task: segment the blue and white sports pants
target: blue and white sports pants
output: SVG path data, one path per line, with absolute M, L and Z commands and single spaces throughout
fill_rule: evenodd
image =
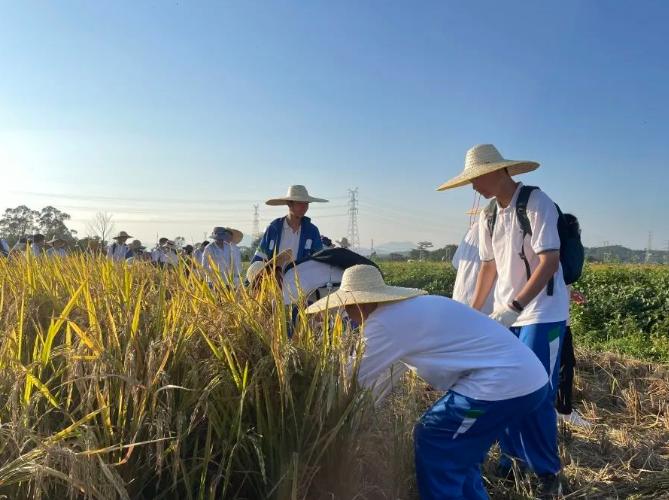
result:
M 534 412 L 526 414 L 523 418 L 510 425 L 500 438 L 500 445 L 503 455 L 500 464 L 501 468 L 511 468 L 510 456 L 519 460 L 521 464 L 538 474 L 557 474 L 561 468 L 558 450 L 557 427 L 557 418 L 555 404 L 559 381 L 560 354 L 566 326 L 566 321 L 561 322 L 545 323 L 510 328 L 512 332 L 526 345 L 531 348 L 543 365 L 549 377 L 549 390 L 544 400 Z
M 424 500 L 465 499 L 489 499 L 483 484 L 480 468 L 492 444 L 496 441 L 506 428 L 523 415 L 532 412 L 546 398 L 548 384 L 540 389 L 528 395 L 501 401 L 485 401 L 473 399 L 452 391 L 448 392 L 430 408 L 426 411 L 414 428 L 416 474 L 420 496 Z

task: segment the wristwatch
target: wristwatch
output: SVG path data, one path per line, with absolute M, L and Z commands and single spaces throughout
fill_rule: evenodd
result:
M 525 309 L 524 308 L 518 301 L 514 299 L 511 303 L 511 305 L 517 312 L 521 312 Z

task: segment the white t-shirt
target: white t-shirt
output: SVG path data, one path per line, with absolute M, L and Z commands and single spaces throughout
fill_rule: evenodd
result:
M 473 301 L 476 285 L 478 275 L 481 265 L 479 254 L 479 241 L 478 222 L 474 222 L 465 235 L 462 241 L 458 247 L 452 259 L 452 264 L 457 271 L 454 286 L 452 299 L 467 305 L 471 306 Z M 491 291 L 481 311 L 483 314 L 489 314 L 493 311 L 494 291 Z
M 516 215 L 516 201 L 522 184 L 520 182 L 507 208 L 501 208 L 498 203 L 493 239 L 488 231 L 486 210 L 482 211 L 479 221 L 479 247 L 481 260 L 486 261 L 494 260 L 497 268 L 497 283 L 495 287 L 495 308 L 502 307 L 514 300 L 528 281 L 524 262 L 520 257 L 521 245 L 525 246 L 524 251 L 532 273 L 539 264 L 538 254 L 548 251 L 560 251 L 560 241 L 557 227 L 558 213 L 553 201 L 542 191 L 537 189 L 531 193 L 527 206 L 527 214 L 533 234 L 522 239 L 522 229 Z M 526 306 L 513 326 L 521 326 L 533 324 L 565 321 L 568 316 L 568 297 L 561 266 L 554 276 L 554 293 L 550 297 L 544 289 Z
M 533 352 L 506 328 L 478 311 L 445 297 L 426 295 L 397 302 L 381 303 L 369 316 L 363 326 L 366 347 L 360 367 L 359 380 L 364 387 L 374 387 L 376 394 L 388 387 L 377 388 L 374 382 L 379 381 L 387 387 L 389 379 L 387 370 L 401 362 L 415 370 L 420 377 L 439 390 L 452 390 L 471 398 L 490 401 L 504 400 L 522 396 L 538 390 L 548 382 L 546 370 Z M 396 369 L 399 376 L 404 370 Z
M 300 247 L 301 225 L 296 233 L 290 227 L 286 219 L 284 219 L 281 239 L 279 247 L 278 253 L 287 249 L 291 249 L 293 253 L 294 258 L 296 258 L 298 254 Z
M 339 268 L 325 263 L 312 260 L 308 260 L 298 265 L 292 267 L 285 272 L 282 286 L 285 304 L 290 304 L 298 301 L 300 289 L 306 296 L 318 288 L 327 288 L 328 283 L 335 284 L 338 289 L 344 271 Z M 327 292 L 321 296 L 327 295 Z
M 232 245 L 228 243 L 224 243 L 223 248 L 219 247 L 214 241 L 204 249 L 202 259 L 202 265 L 206 271 L 218 271 L 226 281 L 231 277 L 234 285 L 240 284 L 240 276 L 241 268 L 236 266 Z M 215 267 L 214 269 L 210 263 L 210 257 Z

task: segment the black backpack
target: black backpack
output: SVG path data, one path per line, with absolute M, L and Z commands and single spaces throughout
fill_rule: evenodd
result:
M 555 204 L 558 214 L 557 228 L 560 240 L 560 258 L 565 284 L 572 284 L 578 280 L 582 273 L 585 258 L 583 246 L 581 240 L 580 231 L 568 223 L 559 206 Z M 516 203 L 516 215 L 523 232 L 523 241 L 526 235 L 532 235 L 532 230 L 527 213 L 527 205 L 530 195 L 538 187 L 534 186 L 521 186 Z M 497 214 L 497 204 L 494 198 L 486 208 L 488 229 L 492 238 Z M 524 262 L 528 281 L 531 275 L 529 263 L 524 252 L 524 245 L 521 245 L 520 257 Z M 554 280 L 552 276 L 547 285 L 547 295 L 553 295 L 554 285 Z
M 284 272 L 291 268 L 304 262 L 310 260 L 321 262 L 344 270 L 355 265 L 363 264 L 378 267 L 376 263 L 365 257 L 357 253 L 345 248 L 326 248 L 289 264 L 285 267 Z

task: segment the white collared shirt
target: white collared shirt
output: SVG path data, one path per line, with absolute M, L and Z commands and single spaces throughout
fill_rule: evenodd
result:
M 519 256 L 522 246 L 532 273 L 539 264 L 538 254 L 548 251 L 560 251 L 560 240 L 557 228 L 558 213 L 554 203 L 544 192 L 538 189 L 532 191 L 527 204 L 527 214 L 532 230 L 532 235 L 523 237 L 523 232 L 516 214 L 516 203 L 522 183 L 519 184 L 507 208 L 498 206 L 493 238 L 489 233 L 486 216 L 486 210 L 482 211 L 479 221 L 479 250 L 481 260 L 486 261 L 494 260 L 497 268 L 497 282 L 495 288 L 495 308 L 501 308 L 512 302 L 520 292 L 527 282 L 527 274 L 524 262 Z M 564 282 L 561 265 L 554 276 L 554 286 L 553 295 L 549 296 L 545 288 L 526 306 L 513 326 L 521 326 L 542 323 L 558 322 L 567 320 L 569 304 L 566 286 Z
M 426 295 L 396 302 L 380 303 L 363 324 L 365 350 L 359 369 L 358 380 L 365 387 L 373 387 L 377 398 L 386 393 L 390 382 L 397 380 L 404 370 L 397 363 L 411 367 L 424 380 L 439 390 L 452 390 L 470 398 L 489 401 L 506 400 L 532 393 L 548 383 L 546 370 L 533 352 L 506 328 L 478 311 L 445 297 Z M 395 368 L 392 378 L 388 376 L 388 369 Z
M 284 219 L 281 240 L 277 254 L 287 249 L 291 249 L 293 253 L 294 258 L 297 258 L 299 251 L 300 247 L 301 225 L 295 233 L 288 223 L 287 219 Z

